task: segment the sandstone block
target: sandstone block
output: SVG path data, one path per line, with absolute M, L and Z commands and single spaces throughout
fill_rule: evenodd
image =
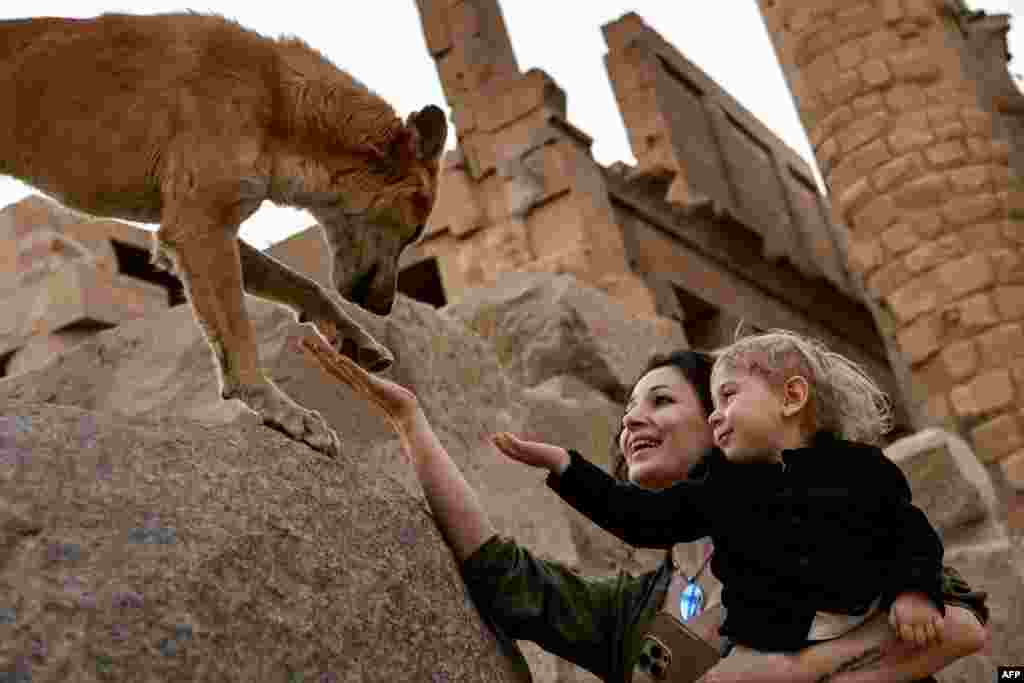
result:
M 925 167 L 919 152 L 914 152 L 895 159 L 876 170 L 872 177 L 874 186 L 881 192 L 886 192 L 895 186 L 899 184 L 915 178 L 923 174 Z
M 864 61 L 865 55 L 862 46 L 859 41 L 850 41 L 841 45 L 836 49 L 835 56 L 839 70 L 844 70 L 854 68 Z
M 996 274 L 996 281 L 1001 284 L 1024 284 L 1024 257 L 1016 250 L 1003 248 L 992 250 L 990 254 Z
M 1020 451 L 1001 460 L 999 464 L 1005 479 L 1010 486 L 1017 492 L 1024 492 L 1024 451 Z
M 910 250 L 917 246 L 921 240 L 915 231 L 911 223 L 901 222 L 882 233 L 881 238 L 884 245 L 889 252 L 895 255 L 901 254 Z
M 858 233 L 863 236 L 880 234 L 891 225 L 899 220 L 902 214 L 901 209 L 890 194 L 877 197 L 856 214 L 853 221 Z
M 963 163 L 968 157 L 968 153 L 961 140 L 955 139 L 935 145 L 924 150 L 925 157 L 935 168 L 940 169 L 948 168 Z
M 993 159 L 992 144 L 990 139 L 972 136 L 967 138 L 966 142 L 968 149 L 970 161 L 973 163 L 986 163 Z
M 991 191 L 989 184 L 989 166 L 983 165 L 976 165 L 957 169 L 950 171 L 949 178 L 954 191 L 958 193 L 979 193 Z
M 866 273 L 881 265 L 884 261 L 885 257 L 884 251 L 880 239 L 858 239 L 851 242 L 849 250 L 849 256 L 852 267 L 859 273 Z
M 887 85 L 892 79 L 892 75 L 888 67 L 883 59 L 874 58 L 864 62 L 859 68 L 860 74 L 864 82 L 868 87 L 875 88 L 881 88 Z
M 987 292 L 982 292 L 956 302 L 944 308 L 941 312 L 941 317 L 947 331 L 951 334 L 955 332 L 966 334 L 975 334 L 1000 322 L 991 294 Z
M 821 121 L 820 125 L 815 130 L 815 134 L 819 129 L 821 132 L 820 142 L 835 135 L 840 131 L 844 129 L 855 120 L 854 112 L 850 106 L 840 106 L 833 111 Z M 811 143 L 815 143 L 814 138 Z
M 821 88 L 825 101 L 831 106 L 839 106 L 847 103 L 864 89 L 865 84 L 857 70 L 850 69 L 832 77 Z
M 887 296 L 886 298 L 893 312 L 900 322 L 908 322 L 920 315 L 934 309 L 939 305 L 942 294 L 937 282 L 937 278 L 928 274 L 911 280 L 907 283 Z
M 1024 328 L 1018 323 L 1012 323 L 999 326 L 985 333 L 978 337 L 978 342 L 987 366 L 992 367 L 1002 367 L 1007 365 L 1010 360 L 1024 353 Z
M 874 194 L 873 190 L 867 178 L 862 178 L 843 190 L 839 195 L 838 200 L 838 205 L 842 214 L 849 215 L 857 212 Z
M 927 105 L 927 99 L 921 86 L 908 83 L 903 83 L 891 87 L 885 96 L 887 104 L 894 110 L 898 112 L 906 112 L 921 109 Z
M 854 122 L 836 136 L 841 153 L 845 154 L 881 136 L 888 126 L 888 116 L 881 111 L 867 117 Z
M 956 197 L 945 204 L 942 208 L 943 217 L 950 223 L 954 225 L 966 225 L 979 222 L 983 220 L 994 216 L 999 213 L 1001 207 L 999 201 L 995 195 L 986 194 L 976 196 Z
M 930 144 L 934 141 L 935 137 L 931 131 L 924 129 L 900 128 L 891 133 L 888 138 L 889 145 L 895 155 L 903 155 L 911 151 L 923 148 Z
M 882 5 L 882 17 L 886 24 L 895 24 L 901 21 L 904 17 L 904 8 L 900 0 L 883 0 Z
M 1024 318 L 1024 286 L 1000 286 L 995 288 L 994 295 L 996 307 L 1003 318 L 1007 320 L 1018 320 Z
M 971 340 L 964 340 L 950 344 L 943 349 L 939 356 L 946 372 L 953 381 L 961 382 L 968 379 L 975 374 L 979 366 L 978 344 Z
M 934 56 L 923 46 L 913 48 L 892 54 L 887 59 L 889 67 L 895 78 L 900 81 L 929 83 L 941 77 L 941 69 Z
M 932 173 L 906 184 L 896 190 L 893 196 L 894 203 L 902 209 L 921 209 L 939 205 L 949 192 L 949 184 L 946 175 L 942 173 Z
M 866 284 L 869 292 L 874 298 L 879 299 L 885 297 L 911 279 L 912 275 L 901 260 L 895 260 L 882 267 L 869 277 Z
M 885 102 L 881 92 L 876 91 L 867 93 L 858 97 L 851 101 L 851 107 L 858 116 L 865 116 L 872 113 L 885 110 Z
M 934 241 L 923 244 L 906 255 L 905 262 L 908 268 L 915 273 L 921 272 L 935 267 L 941 264 L 954 259 L 964 253 L 964 243 L 957 234 L 951 234 Z
M 924 362 L 942 347 L 943 326 L 938 315 L 925 315 L 897 333 L 897 341 L 899 348 L 910 363 L 914 365 Z
M 943 231 L 944 223 L 941 213 L 934 210 L 924 210 L 906 216 L 905 219 L 912 223 L 915 227 L 916 231 L 925 239 L 935 239 Z
M 994 274 L 991 263 L 986 254 L 982 253 L 972 253 L 962 259 L 941 265 L 936 271 L 940 282 L 950 293 L 952 297 L 959 298 L 992 284 L 994 279 Z
M 971 225 L 961 228 L 959 233 L 965 245 L 970 245 L 971 250 L 979 252 L 997 250 L 1006 246 L 1002 232 L 1002 223 L 989 222 Z
M 1011 412 L 987 421 L 971 430 L 971 437 L 978 455 L 982 462 L 989 464 L 996 462 L 1006 455 L 1020 448 L 1024 443 L 1019 418 Z
M 804 77 L 815 85 L 815 89 L 820 89 L 824 84 L 830 82 L 840 70 L 835 53 L 830 51 L 821 54 L 809 63 L 803 70 Z
M 990 478 L 965 441 L 954 433 L 932 428 L 923 430 L 892 443 L 885 450 L 886 455 L 903 470 L 911 486 L 914 504 L 922 509 L 944 539 L 954 534 L 958 529 L 980 523 L 994 516 L 997 499 Z
M 970 417 L 987 414 L 1006 409 L 1012 404 L 1015 398 L 1015 393 L 1009 372 L 1005 370 L 994 370 L 978 376 L 967 384 L 956 387 L 952 390 L 951 399 L 954 408 L 960 417 Z
M 952 121 L 935 127 L 936 140 L 943 141 L 966 137 L 966 129 L 962 122 L 958 121 Z

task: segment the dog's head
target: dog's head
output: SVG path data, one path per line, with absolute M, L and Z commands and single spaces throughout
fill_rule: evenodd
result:
M 395 296 L 399 258 L 406 247 L 416 242 L 423 234 L 437 195 L 439 161 L 447 135 L 447 124 L 443 110 L 431 104 L 420 111 L 412 113 L 388 149 L 379 150 L 354 170 L 351 165 L 335 173 L 332 182 L 341 196 L 341 207 L 309 208 L 322 226 L 332 259 L 332 283 L 341 296 L 378 315 L 390 313 Z

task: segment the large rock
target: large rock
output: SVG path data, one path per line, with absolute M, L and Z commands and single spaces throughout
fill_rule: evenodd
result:
M 254 422 L 209 426 L 183 419 L 135 418 L 66 406 L 5 402 L 6 456 L 0 472 L 0 679 L 12 681 L 319 681 L 516 681 L 510 662 L 501 656 L 466 596 L 456 565 L 421 502 L 389 476 L 373 476 L 354 449 L 335 462 Z
M 537 387 L 521 388 L 499 363 L 494 346 L 454 318 L 400 295 L 389 318 L 376 317 L 342 301 L 343 306 L 396 354 L 390 377 L 416 391 L 442 442 L 481 497 L 499 532 L 512 536 L 540 556 L 559 560 L 571 566 L 613 570 L 613 563 L 578 556 L 577 545 L 593 548 L 586 538 L 605 539 L 597 546 L 617 548 L 620 556 L 630 551 L 565 506 L 542 485 L 544 473 L 507 461 L 481 438 L 502 428 L 578 449 L 599 461 L 606 460 L 621 408 L 587 383 L 586 366 L 571 367 L 584 375 L 563 375 Z M 100 424 L 115 424 L 123 415 L 195 434 L 193 461 L 213 468 L 225 466 L 225 438 L 234 438 L 252 451 L 253 468 L 275 467 L 273 452 L 329 469 L 314 452 L 255 422 L 253 414 L 237 401 L 221 401 L 211 353 L 187 306 L 178 306 L 161 315 L 129 322 L 97 335 L 56 357 L 39 369 L 0 380 L 0 405 L 15 401 L 39 411 L 43 425 L 50 421 L 52 406 L 70 406 L 96 414 Z M 332 487 L 322 484 L 318 491 L 356 501 L 370 495 L 405 496 L 395 508 L 395 520 L 424 509 L 421 490 L 393 435 L 373 410 L 285 347 L 287 336 L 303 330 L 288 310 L 249 296 L 245 302 L 256 327 L 262 361 L 270 376 L 299 403 L 321 412 L 343 438 L 345 476 Z M 347 579 L 350 584 L 364 586 L 376 580 L 390 586 L 390 557 L 403 566 L 415 567 L 422 559 L 401 543 L 397 548 L 382 546 L 380 559 L 363 558 L 330 570 L 345 579 L 347 568 L 359 566 L 360 580 Z M 84 518 L 117 518 L 122 526 L 137 526 L 118 497 L 131 496 L 112 481 L 91 503 L 99 507 Z M 201 523 L 190 514 L 208 517 L 220 510 L 218 499 L 200 503 L 194 513 L 167 497 L 178 495 L 169 489 L 149 498 L 155 506 L 177 511 L 180 533 Z M 210 548 L 175 545 L 179 565 L 194 566 L 200 561 L 192 552 L 239 554 L 229 533 L 208 533 Z M 526 648 L 538 680 L 584 680 L 535 648 Z M 462 593 L 450 595 L 435 585 L 407 577 L 406 584 L 435 603 L 462 602 Z M 295 507 L 280 510 L 283 522 L 297 529 L 315 529 L 292 515 L 313 514 L 325 500 L 314 496 L 308 512 Z M 262 493 L 240 500 L 226 489 L 223 493 L 252 518 L 271 500 Z M 399 620 L 409 605 L 400 593 L 386 594 L 377 608 Z M 385 638 L 378 625 L 355 613 L 345 624 L 372 639 Z M 359 529 L 368 539 L 387 530 L 366 519 L 321 528 Z M 417 640 L 387 638 L 386 647 L 419 658 Z M 562 339 L 569 356 L 581 345 L 597 363 L 605 362 L 586 340 Z M 63 540 L 84 545 L 92 527 L 63 528 Z M 634 323 L 610 308 L 604 326 L 623 330 Z M 444 557 L 448 552 L 434 532 L 416 537 Z M 274 567 L 293 574 L 298 556 L 285 554 Z M 269 644 L 253 649 L 280 663 L 284 652 Z M 530 296 L 541 300 L 554 289 L 542 277 Z M 577 317 L 574 308 L 560 304 L 558 320 Z M 307 632 L 313 627 L 297 612 L 293 628 Z M 310 543 L 321 544 L 326 535 L 319 530 L 309 532 Z M 240 467 L 236 473 L 240 481 L 250 481 L 253 471 Z M 267 490 L 286 491 L 290 484 L 273 480 Z M 576 298 L 600 300 L 604 294 L 591 291 Z M 254 605 L 253 613 L 273 613 L 271 606 Z M 147 465 L 157 478 L 160 456 Z M 246 591 L 263 582 L 257 571 Z M 156 439 L 168 436 L 163 426 L 154 429 Z M 254 456 L 267 443 L 265 462 Z M 7 500 L 8 479 L 0 493 L 0 500 Z M 241 647 L 227 639 L 219 647 Z M 316 571 L 328 571 L 317 559 Z M 57 505 L 42 495 L 41 503 Z M 367 502 L 367 515 L 377 508 Z M 256 548 L 253 557 L 267 554 Z
M 1000 517 L 996 492 L 989 474 L 964 440 L 957 435 L 940 429 L 927 429 L 888 445 L 885 453 L 904 470 L 910 482 L 915 504 L 925 512 L 942 537 L 946 551 L 945 562 L 958 570 L 974 589 L 987 592 L 990 609 L 990 644 L 979 654 L 959 661 L 937 676 L 944 683 L 972 683 L 976 681 L 995 680 L 998 666 L 1017 661 L 1024 652 L 1024 554 L 1016 547 Z
M 509 680 L 508 662 L 482 631 L 455 572 L 454 562 L 426 512 L 422 492 L 393 435 L 375 411 L 285 347 L 288 336 L 304 329 L 282 308 L 249 296 L 245 303 L 256 326 L 264 368 L 298 402 L 321 412 L 341 435 L 344 455 L 335 463 L 259 424 L 240 402 L 220 400 L 212 356 L 186 305 L 100 333 L 34 371 L 0 380 L 0 415 L 32 417 L 31 431 L 16 437 L 18 450 L 0 451 L 0 602 L 0 673 L 38 637 L 47 642 L 47 656 L 30 659 L 37 680 L 122 680 L 96 671 L 129 666 L 141 681 L 200 680 L 203 665 L 212 680 L 287 680 L 286 671 L 315 675 L 331 670 L 348 680 Z M 481 438 L 504 429 L 579 450 L 607 468 L 622 397 L 651 354 L 686 346 L 681 333 L 671 323 L 633 319 L 603 294 L 567 276 L 514 276 L 440 312 L 400 295 L 389 318 L 376 317 L 342 301 L 343 307 L 394 352 L 397 361 L 387 375 L 416 391 L 442 443 L 473 485 L 500 532 L 512 536 L 539 556 L 556 559 L 590 574 L 645 571 L 661 559 L 659 554 L 629 548 L 567 507 L 543 486 L 544 473 L 505 460 Z M 887 452 L 907 470 L 917 499 L 945 536 L 948 560 L 976 586 L 993 594 L 993 646 L 984 655 L 967 659 L 939 677 L 948 683 L 984 679 L 995 665 L 1020 653 L 1020 560 L 993 515 L 991 484 L 963 442 L 927 434 L 892 445 Z M 536 683 L 594 683 L 593 676 L 523 643 Z M 100 425 L 94 448 L 76 442 L 83 417 Z M 143 607 L 118 607 L 109 601 L 125 590 L 141 593 Z M 161 655 L 160 642 L 174 638 L 178 655 Z M 84 669 L 78 678 L 57 668 L 61 660 Z M 115 641 L 114 623 L 131 628 L 129 640 Z M 263 679 L 254 673 L 261 660 L 270 674 Z M 146 527 L 174 528 L 173 538 Z M 131 543 L 149 537 L 175 543 Z M 136 599 L 119 595 L 121 606 Z
M 524 386 L 534 386 L 559 375 L 573 375 L 618 403 L 625 404 L 630 387 L 651 355 L 688 346 L 681 327 L 670 319 L 633 318 L 619 303 L 595 289 L 583 286 L 571 275 L 554 276 L 544 273 L 511 273 L 503 276 L 498 287 L 473 289 L 457 302 L 444 307 L 444 312 L 462 321 L 483 337 L 493 341 L 500 360 L 513 379 Z

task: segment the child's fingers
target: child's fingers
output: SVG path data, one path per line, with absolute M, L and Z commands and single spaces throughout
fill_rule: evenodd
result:
M 934 637 L 934 627 L 930 621 L 918 625 L 915 629 L 917 643 L 921 646 L 926 646 Z

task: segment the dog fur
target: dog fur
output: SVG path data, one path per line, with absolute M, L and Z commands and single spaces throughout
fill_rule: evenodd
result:
M 330 456 L 339 453 L 338 437 L 318 413 L 304 409 L 282 392 L 261 370 L 253 326 L 245 312 L 243 291 L 293 308 L 301 321 L 311 321 L 336 349 L 370 371 L 389 367 L 393 356 L 333 301 L 321 286 L 236 238 L 240 225 L 265 201 L 306 209 L 318 220 L 332 258 L 332 283 L 340 295 L 377 314 L 388 315 L 395 296 L 398 262 L 403 249 L 420 238 L 436 197 L 439 160 L 448 130 L 442 110 L 430 105 L 402 121 L 384 100 L 297 38 L 267 39 L 219 15 L 175 13 L 152 15 L 107 14 L 84 20 L 43 17 L 0 22 L 0 173 L 16 177 L 76 209 L 93 215 L 156 223 L 152 263 L 176 271 L 217 362 L 222 398 L 239 398 L 272 426 Z

